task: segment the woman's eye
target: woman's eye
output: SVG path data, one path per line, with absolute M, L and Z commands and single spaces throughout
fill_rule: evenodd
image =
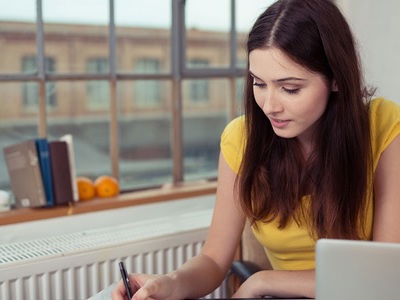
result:
M 259 87 L 264 87 L 267 85 L 264 83 L 254 82 L 253 85 Z
M 289 94 L 298 94 L 300 91 L 300 89 L 298 88 L 293 89 L 283 88 L 284 91 Z

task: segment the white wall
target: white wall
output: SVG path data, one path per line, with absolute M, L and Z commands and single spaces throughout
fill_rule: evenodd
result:
M 377 87 L 377 95 L 386 97 L 400 104 L 400 1 L 396 0 L 383 0 L 379 1 L 373 0 L 337 0 L 336 2 L 342 9 L 348 20 L 359 43 L 361 56 L 366 80 L 367 84 Z

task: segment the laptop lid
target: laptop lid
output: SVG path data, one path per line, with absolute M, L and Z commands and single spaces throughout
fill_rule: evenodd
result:
M 383 300 L 400 299 L 400 243 L 389 243 L 365 241 L 358 241 L 327 239 L 319 239 L 316 244 L 316 300 Z

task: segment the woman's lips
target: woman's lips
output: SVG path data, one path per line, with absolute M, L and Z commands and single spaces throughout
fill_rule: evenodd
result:
M 270 117 L 270 121 L 273 127 L 279 128 L 283 128 L 287 126 L 290 121 L 291 120 L 283 120 L 271 118 Z

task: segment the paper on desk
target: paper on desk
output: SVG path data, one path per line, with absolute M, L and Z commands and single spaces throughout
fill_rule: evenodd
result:
M 114 283 L 112 284 L 96 294 L 88 299 L 89 300 L 110 300 L 111 298 L 112 291 L 114 290 L 117 284 L 118 283 Z

